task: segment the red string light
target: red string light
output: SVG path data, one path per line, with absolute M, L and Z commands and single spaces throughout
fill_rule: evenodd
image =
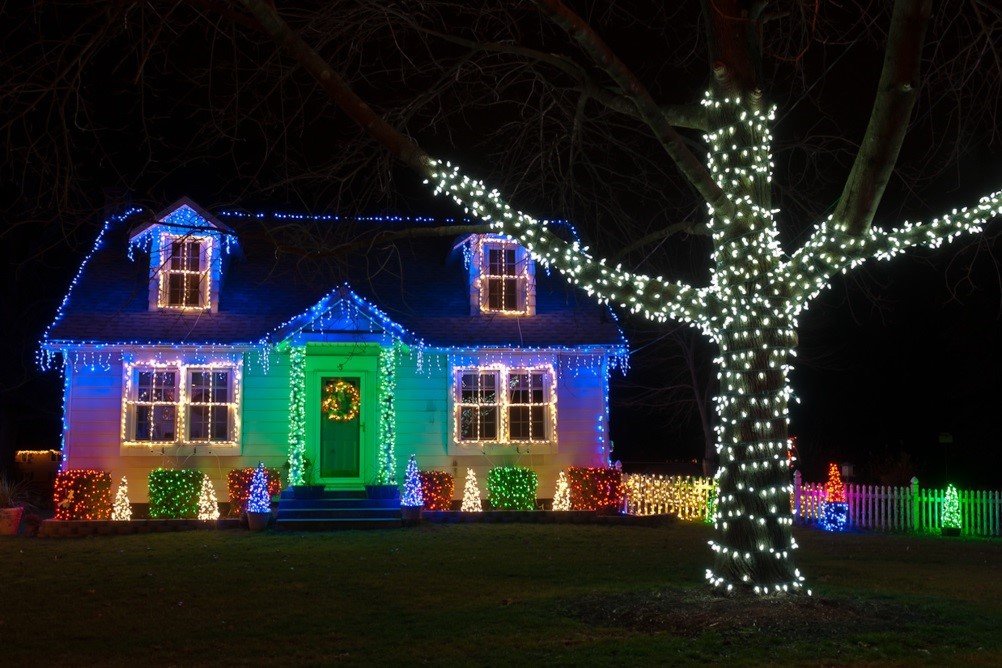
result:
M 112 499 L 111 488 L 112 484 L 110 472 L 94 469 L 69 469 L 58 474 L 55 482 L 53 500 L 56 511 L 55 520 L 89 520 L 110 519 Z
M 615 509 L 621 507 L 624 497 L 624 492 L 622 482 L 622 472 L 617 468 L 579 467 L 569 467 L 567 471 L 567 476 L 570 487 L 570 495 L 572 510 L 586 510 Z
M 227 484 L 231 515 L 239 515 L 245 512 L 250 495 L 250 485 L 256 469 L 255 466 L 241 469 L 231 469 L 227 476 Z M 268 490 L 269 497 L 274 497 L 282 492 L 282 481 L 280 471 L 274 468 L 267 468 Z
M 443 471 L 422 471 L 420 474 L 425 510 L 450 510 L 454 489 L 454 480 L 452 475 Z

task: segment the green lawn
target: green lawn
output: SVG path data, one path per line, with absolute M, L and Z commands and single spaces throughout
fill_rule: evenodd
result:
M 680 524 L 666 529 L 561 525 L 432 525 L 413 529 L 325 534 L 252 534 L 241 531 L 200 532 L 68 540 L 0 539 L 0 664 L 175 664 L 416 662 L 438 664 L 727 662 L 750 663 L 774 661 L 840 664 L 855 662 L 1002 664 L 1002 544 L 996 542 L 874 535 L 832 535 L 800 530 L 799 563 L 815 593 L 804 603 L 748 603 L 706 597 L 700 580 L 709 555 L 705 525 Z

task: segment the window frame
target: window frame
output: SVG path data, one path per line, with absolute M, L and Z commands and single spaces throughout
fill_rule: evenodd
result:
M 187 367 L 186 374 L 187 389 L 185 409 L 185 443 L 193 444 L 216 445 L 233 443 L 233 437 L 237 404 L 234 393 L 235 383 L 235 372 L 232 368 L 220 366 L 212 367 L 204 367 L 193 365 Z M 209 438 L 196 438 L 192 436 L 192 428 L 194 421 L 192 417 L 192 412 L 195 407 L 208 407 L 209 415 L 207 422 L 209 431 Z M 209 401 L 202 401 L 196 402 L 194 396 L 194 374 L 209 374 L 210 382 L 208 390 L 210 396 Z M 226 407 L 226 437 L 222 439 L 216 439 L 212 438 L 213 427 L 215 420 L 212 415 L 213 408 Z M 215 381 L 214 376 L 219 373 L 226 373 L 226 401 L 221 402 L 215 401 L 212 395 L 215 388 Z
M 155 269 L 157 276 L 157 308 L 175 311 L 205 311 L 211 309 L 211 274 L 213 255 L 213 237 L 209 235 L 193 234 L 175 234 L 163 232 L 159 237 L 158 263 Z M 176 304 L 170 302 L 171 288 L 171 277 L 176 275 L 182 276 L 181 302 L 186 302 L 187 292 L 187 285 L 193 276 L 198 276 L 198 305 L 184 303 Z M 178 268 L 172 267 L 174 258 L 173 249 L 175 243 L 183 243 L 183 248 L 188 249 L 191 244 L 198 244 L 198 269 L 192 270 L 184 266 Z M 186 264 L 190 257 L 186 249 L 181 257 L 181 265 Z
M 193 448 L 201 447 L 234 449 L 239 451 L 241 440 L 241 424 L 242 396 L 241 392 L 243 359 L 239 360 L 189 364 L 182 361 L 161 362 L 157 361 L 137 362 L 124 362 L 123 367 L 121 438 L 123 450 L 138 451 L 189 446 Z M 138 422 L 137 415 L 138 407 L 151 404 L 138 398 L 140 374 L 145 372 L 161 373 L 169 372 L 174 374 L 176 383 L 174 427 L 174 438 L 169 440 L 149 440 L 141 438 L 137 431 Z M 223 440 L 193 439 L 190 431 L 192 406 L 227 406 L 227 438 Z M 192 402 L 193 374 L 201 372 L 221 372 L 227 372 L 227 402 Z
M 453 408 L 452 442 L 459 446 L 510 445 L 515 446 L 538 445 L 555 445 L 557 441 L 557 422 L 558 418 L 556 380 L 556 374 L 552 365 L 523 365 L 509 366 L 492 364 L 455 366 L 451 375 L 451 393 Z M 488 373 L 494 374 L 497 379 L 496 403 L 492 405 L 497 407 L 497 431 L 495 439 L 463 439 L 462 434 L 462 412 L 465 407 L 484 404 L 472 404 L 463 400 L 463 376 L 470 374 L 484 375 Z M 542 437 L 511 438 L 511 408 L 524 406 L 543 408 L 542 426 L 543 432 Z M 512 402 L 511 376 L 528 374 L 530 381 L 530 404 Z M 532 376 L 539 376 L 541 380 L 542 402 L 533 402 L 531 382 Z
M 477 304 L 480 315 L 527 316 L 534 314 L 534 263 L 526 249 L 514 240 L 504 238 L 479 236 L 475 241 L 473 251 L 476 270 L 474 281 L 477 295 Z M 506 273 L 492 274 L 491 252 L 512 253 L 512 273 L 507 273 L 507 263 L 503 256 L 500 264 L 501 270 Z M 514 280 L 516 294 L 514 309 L 505 305 L 506 283 Z M 492 283 L 501 285 L 500 307 L 491 307 Z

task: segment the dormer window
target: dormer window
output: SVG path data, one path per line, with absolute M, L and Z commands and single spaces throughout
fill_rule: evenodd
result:
M 534 315 L 535 309 L 534 263 L 526 250 L 515 241 L 496 235 L 483 235 L 472 238 L 470 243 L 471 293 L 471 311 L 475 314 Z
M 211 237 L 173 236 L 164 234 L 161 238 L 162 259 L 159 270 L 159 291 L 158 306 L 162 308 L 195 309 L 205 309 L 209 307 L 210 282 L 210 273 L 212 242 Z

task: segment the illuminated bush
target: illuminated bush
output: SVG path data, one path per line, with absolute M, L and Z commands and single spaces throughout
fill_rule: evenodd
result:
M 622 472 L 615 468 L 598 468 L 570 467 L 567 471 L 567 476 L 570 487 L 570 498 L 572 510 L 583 510 L 618 509 L 622 504 L 624 496 L 622 481 Z
M 454 480 L 451 474 L 443 471 L 421 471 L 420 475 L 422 492 L 424 503 L 424 508 L 428 510 L 450 510 L 454 489 Z
M 536 473 L 531 469 L 524 467 L 508 466 L 494 467 L 488 472 L 487 479 L 488 500 L 494 509 L 522 510 L 531 510 L 535 508 L 536 493 L 538 482 Z
M 159 468 L 150 472 L 148 477 L 149 495 L 149 517 L 154 518 L 181 519 L 186 518 L 197 519 L 199 507 L 198 503 L 204 475 L 201 471 L 194 469 L 169 469 Z
M 71 469 L 58 473 L 54 486 L 55 520 L 86 520 L 109 519 L 111 514 L 112 499 L 111 488 L 111 476 L 109 472 L 95 469 Z
M 249 490 L 256 467 L 249 467 L 241 469 L 233 469 L 227 474 L 228 493 L 231 515 L 239 515 L 246 511 L 246 507 L 249 499 Z M 282 492 L 282 481 L 280 471 L 274 467 L 265 469 L 268 479 L 268 494 L 272 498 Z

